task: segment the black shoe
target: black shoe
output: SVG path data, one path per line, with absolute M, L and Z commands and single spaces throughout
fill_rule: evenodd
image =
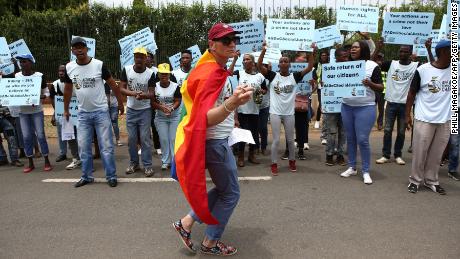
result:
M 10 164 L 11 166 L 22 167 L 25 165 L 21 162 L 22 161 L 16 160 L 14 162 L 13 160 Z
M 433 185 L 425 183 L 424 182 L 425 187 L 441 195 L 446 195 L 446 191 L 439 185 Z
M 336 159 L 336 164 L 341 165 L 339 166 L 343 166 L 347 165 L 347 163 L 342 155 L 338 155 Z
M 1 161 L 0 162 L 0 166 L 7 165 L 9 164 L 9 161 L 7 160 L 3 160 Z
M 74 184 L 75 188 L 77 188 L 85 185 L 88 184 L 92 183 L 92 181 L 84 180 L 85 179 L 80 179 L 75 185 Z
M 281 157 L 281 160 L 288 160 L 289 158 L 289 151 L 287 150 L 286 149 L 284 153 Z
M 411 193 L 417 193 L 418 191 L 418 186 L 416 184 L 412 183 L 411 182 L 408 186 L 408 191 Z
M 306 160 L 306 158 L 303 152 L 303 149 L 300 149 L 298 153 L 297 158 L 300 160 Z
M 333 160 L 333 155 L 327 155 L 326 158 L 326 162 L 325 164 L 329 166 L 331 166 L 335 165 L 334 161 Z
M 60 155 L 56 158 L 56 162 L 59 162 L 67 160 L 67 159 L 66 155 Z
M 117 185 L 117 179 L 109 179 L 111 180 L 107 180 L 109 181 L 107 182 L 110 187 L 116 187 Z
M 460 177 L 459 173 L 455 172 L 448 172 L 448 177 L 452 178 L 453 180 L 460 181 Z

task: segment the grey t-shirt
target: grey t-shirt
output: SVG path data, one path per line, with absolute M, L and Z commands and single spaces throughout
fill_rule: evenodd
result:
M 224 139 L 229 137 L 234 127 L 234 111 L 227 116 L 225 120 L 218 124 L 207 128 L 206 139 Z M 233 94 L 233 89 L 229 79 L 227 78 L 223 88 L 216 101 L 215 106 L 216 107 L 220 105 L 228 98 Z

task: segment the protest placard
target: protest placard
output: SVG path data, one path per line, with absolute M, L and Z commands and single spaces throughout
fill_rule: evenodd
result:
M 280 49 L 272 48 L 268 48 L 265 53 L 264 58 L 262 63 L 264 64 L 273 63 L 278 63 L 282 55 Z M 256 64 L 257 62 L 259 57 L 261 53 L 262 52 L 253 52 L 255 53 L 251 53 L 254 57 L 255 59 Z
M 143 47 L 153 52 L 157 51 L 157 46 L 154 37 L 154 35 L 148 26 L 146 28 L 134 33 L 132 37 L 134 38 L 134 48 L 142 46 Z
M 0 37 L 0 70 L 5 76 L 14 72 L 14 66 L 11 61 L 11 54 L 5 37 Z
M 311 70 L 310 72 L 306 74 L 303 78 L 297 85 L 297 92 L 299 92 L 304 95 L 306 94 L 310 94 L 312 91 L 311 85 L 309 81 L 312 79 L 313 72 Z M 308 65 L 308 63 L 291 63 L 291 65 L 289 71 L 290 73 L 299 72 L 305 69 Z M 277 66 L 277 70 L 279 70 L 278 64 L 276 64 Z
M 241 57 L 242 58 L 238 58 L 234 66 L 234 70 L 232 71 L 237 71 L 237 70 L 241 71 L 244 70 L 242 62 L 243 58 Z M 233 63 L 233 58 L 229 58 L 226 65 L 227 68 L 230 68 L 232 61 Z M 257 60 L 254 61 L 257 62 Z
M 410 45 L 415 44 L 423 44 L 430 35 L 434 17 L 434 13 L 405 12 L 389 12 L 385 14 L 384 24 L 382 32 L 382 36 L 385 43 L 394 44 L 406 44 Z M 427 30 L 428 27 L 431 30 Z
M 424 43 L 422 44 L 414 44 L 413 47 L 413 53 L 420 57 L 425 57 L 428 55 L 427 50 Z M 440 30 L 438 29 L 433 29 L 430 33 L 430 38 L 432 38 L 432 48 L 431 48 L 433 56 L 435 56 L 435 48 L 438 42 L 439 42 L 439 38 L 438 36 L 440 32 Z
M 330 63 L 335 63 L 336 61 L 335 54 L 336 50 L 335 48 L 331 48 L 330 51 Z
M 362 82 L 366 75 L 365 70 L 365 61 L 352 61 L 348 62 L 344 62 L 323 64 L 322 67 L 323 67 L 322 78 L 323 84 L 322 91 L 324 96 L 335 97 L 361 97 L 366 95 L 366 91 L 365 87 Z
M 18 106 L 23 105 L 27 106 L 40 104 L 40 100 L 41 86 L 42 77 L 34 76 L 24 76 L 26 77 L 14 78 L 4 78 L 0 80 L 0 105 L 7 106 Z
M 26 43 L 23 39 L 20 39 L 8 45 L 11 53 L 12 58 L 17 56 L 20 55 L 32 54 Z M 32 61 L 35 62 L 35 60 Z
M 88 56 L 93 58 L 95 57 L 96 41 L 95 39 L 86 37 L 78 36 L 77 36 L 72 35 L 72 39 L 76 38 L 74 37 L 80 37 L 84 39 L 85 39 L 87 45 L 88 51 Z M 71 51 L 70 52 L 71 57 L 70 60 L 72 61 L 76 60 L 76 56 L 73 55 Z
M 336 25 L 333 25 L 321 28 L 315 30 L 315 37 L 314 41 L 319 49 L 330 47 L 337 43 L 337 44 L 341 44 L 343 42 L 343 38 L 338 29 Z
M 379 7 L 361 6 L 348 6 L 341 6 L 337 9 L 336 16 L 338 30 L 367 32 L 374 33 L 378 33 Z
M 447 39 L 451 36 L 448 36 L 447 23 L 447 15 L 445 14 L 444 13 L 441 25 L 438 36 L 438 40 L 445 39 Z
M 194 66 L 202 55 L 198 45 L 194 45 L 194 46 L 188 48 L 192 53 L 192 67 Z M 181 52 L 179 52 L 170 57 L 169 58 L 170 63 L 173 71 L 174 70 L 179 69 L 180 65 Z
M 125 37 L 119 40 L 119 44 L 121 49 L 120 61 L 121 67 L 122 68 L 126 66 L 134 64 L 134 57 L 133 53 L 134 47 L 134 39 L 131 37 Z
M 57 121 L 61 121 L 63 117 L 64 111 L 64 97 L 62 96 L 55 96 L 55 118 Z M 72 97 L 69 104 L 70 121 L 73 125 L 77 125 L 78 109 L 78 102 L 76 97 Z
M 230 23 L 234 30 L 241 32 L 237 35 L 240 37 L 240 44 L 235 47 L 239 50 L 241 54 L 256 52 L 261 51 L 264 38 L 264 24 L 262 20 L 258 20 L 256 21 L 243 22 L 235 23 Z
M 322 113 L 340 113 L 343 100 L 342 102 L 342 97 L 336 97 L 324 96 L 322 90 L 321 95 L 321 105 Z
M 312 51 L 311 46 L 314 40 L 315 28 L 315 20 L 291 19 L 268 19 L 267 23 L 266 36 L 266 41 L 269 48 L 277 48 L 282 50 L 305 51 Z
M 128 65 L 134 64 L 134 56 L 133 52 L 136 47 L 142 47 L 146 48 L 149 52 L 154 53 L 157 49 L 157 45 L 155 41 L 154 36 L 149 27 L 147 27 L 134 33 L 126 36 L 118 40 L 120 47 L 121 51 L 120 60 L 121 67 L 124 67 Z

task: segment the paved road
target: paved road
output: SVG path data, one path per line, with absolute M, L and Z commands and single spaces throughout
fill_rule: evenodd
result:
M 241 199 L 224 236 L 224 240 L 240 248 L 237 258 L 460 258 L 460 183 L 447 178 L 447 168 L 442 167 L 440 179 L 448 194 L 442 197 L 425 189 L 415 195 L 407 192 L 407 178 L 410 165 L 400 166 L 394 164 L 378 165 L 372 164 L 371 172 L 375 183 L 370 186 L 364 185 L 358 176 L 343 180 L 338 175 L 345 167 L 328 167 L 324 165 L 324 147 L 319 144 L 318 131 L 311 133 L 311 149 L 307 154 L 308 160 L 299 162 L 298 173 L 288 173 L 286 161 L 281 162 L 281 174 L 268 181 L 241 181 Z M 37 170 L 25 176 L 20 169 L 0 166 L 0 258 L 204 258 L 203 254 L 192 257 L 182 246 L 169 224 L 187 212 L 188 208 L 177 184 L 172 182 L 150 183 L 122 183 L 116 188 L 110 188 L 104 183 L 98 183 L 76 189 L 69 183 L 43 183 L 42 179 L 57 178 L 79 178 L 79 171 L 64 171 L 65 164 L 59 163 L 50 174 Z M 240 176 L 269 176 L 269 156 L 261 158 L 265 165 L 248 166 L 240 170 Z M 126 177 L 123 172 L 128 160 L 127 146 L 116 148 L 119 177 Z M 382 132 L 373 132 L 372 147 L 374 160 L 380 156 Z M 202 239 L 204 226 L 196 225 L 192 236 L 197 244 Z M 103 171 L 99 160 L 96 164 L 96 177 L 103 177 Z M 158 167 L 156 177 L 167 177 L 167 172 L 160 172 Z M 54 161 L 56 146 L 53 139 L 52 156 Z M 405 152 L 404 156 L 410 164 L 410 156 Z M 159 166 L 159 160 L 155 157 L 155 163 Z M 40 161 L 38 167 L 44 166 Z

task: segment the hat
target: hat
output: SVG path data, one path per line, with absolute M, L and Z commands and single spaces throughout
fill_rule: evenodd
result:
M 170 65 L 167 63 L 161 63 L 163 64 L 159 64 L 157 68 L 158 68 L 158 73 L 171 73 L 170 69 Z
M 29 60 L 33 63 L 35 63 L 35 60 L 32 54 L 28 53 L 29 54 L 24 54 L 18 55 L 14 58 L 19 59 L 25 59 Z
M 440 40 L 437 44 L 435 48 L 436 50 L 441 48 L 450 47 L 451 45 L 451 41 L 449 40 L 442 39 L 444 40 Z
M 77 37 L 79 36 L 75 37 L 71 40 L 71 45 L 72 47 L 77 44 L 81 44 L 85 46 L 86 47 L 87 47 L 87 43 L 85 39 L 81 37 Z
M 223 23 L 216 23 L 208 32 L 208 40 L 212 40 L 216 39 L 221 38 L 229 34 L 240 34 L 240 32 L 239 31 L 235 31 L 231 26 Z
M 133 54 L 140 54 L 147 55 L 147 52 L 145 48 L 143 47 L 138 47 L 134 49 Z

